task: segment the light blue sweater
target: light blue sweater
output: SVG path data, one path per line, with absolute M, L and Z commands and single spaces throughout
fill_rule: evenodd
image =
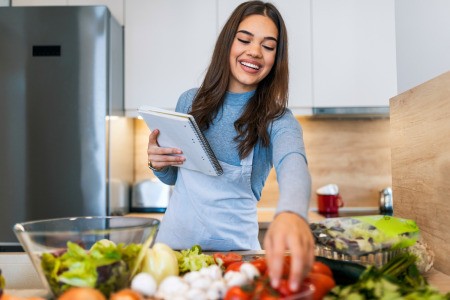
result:
M 269 129 L 270 135 L 270 147 L 264 148 L 259 142 L 254 148 L 251 184 L 254 195 L 259 201 L 264 184 L 273 165 L 276 171 L 280 194 L 276 212 L 289 211 L 296 213 L 307 219 L 307 215 L 311 190 L 311 178 L 308 170 L 301 126 L 289 109 L 282 117 L 274 121 Z M 210 128 L 204 132 L 206 138 L 219 161 L 223 161 L 232 165 L 240 166 L 240 160 L 237 148 L 238 144 L 233 139 L 237 134 L 234 128 L 234 123 L 242 113 L 246 103 L 255 91 L 239 94 L 227 92 L 224 104 Z M 189 112 L 197 89 L 192 89 L 183 93 L 178 100 L 176 111 L 185 113 Z M 154 174 L 163 182 L 170 185 L 175 185 L 177 178 L 177 167 L 170 167 Z

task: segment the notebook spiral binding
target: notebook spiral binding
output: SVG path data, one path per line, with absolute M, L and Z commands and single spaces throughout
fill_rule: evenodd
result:
M 191 115 L 189 118 L 191 127 L 193 127 L 195 133 L 201 143 L 201 145 L 205 151 L 208 155 L 207 156 L 214 168 L 217 175 L 221 175 L 223 174 L 223 170 L 216 156 L 207 140 L 200 129 L 195 121 Z

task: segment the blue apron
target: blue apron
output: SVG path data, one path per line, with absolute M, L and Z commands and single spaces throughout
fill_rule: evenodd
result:
M 234 166 L 220 161 L 224 173 L 220 176 L 211 176 L 198 172 L 178 167 L 177 181 L 161 224 L 155 242 L 162 242 L 174 249 L 179 250 L 189 248 L 198 243 L 204 251 L 260 250 L 261 248 L 258 238 L 259 228 L 257 218 L 257 200 L 251 188 L 251 178 L 253 155 L 253 151 L 241 161 L 241 166 Z

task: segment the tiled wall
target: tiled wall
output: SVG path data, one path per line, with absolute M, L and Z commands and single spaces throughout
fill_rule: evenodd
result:
M 313 191 L 322 186 L 333 182 L 338 185 L 346 207 L 373 207 L 378 206 L 379 190 L 391 185 L 391 166 L 389 132 L 390 125 L 388 118 L 370 119 L 320 119 L 309 117 L 297 117 L 304 130 L 304 138 L 312 181 L 312 187 Z M 154 175 L 147 167 L 147 157 L 146 153 L 149 131 L 143 120 L 135 119 L 135 181 L 150 178 Z M 275 207 L 277 202 L 278 190 L 275 173 L 272 169 L 265 187 L 259 205 L 259 207 Z M 314 191 L 311 197 L 311 207 L 316 207 L 316 199 Z

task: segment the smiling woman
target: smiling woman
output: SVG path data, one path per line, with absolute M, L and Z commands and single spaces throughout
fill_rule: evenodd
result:
M 186 249 L 197 243 L 206 251 L 261 250 L 258 235 L 257 204 L 260 198 L 263 186 L 272 167 L 276 169 L 278 183 L 281 191 L 276 214 L 265 236 L 264 242 L 272 284 L 278 287 L 282 271 L 283 255 L 286 250 L 290 250 L 293 264 L 290 280 L 292 289 L 296 290 L 301 279 L 309 270 L 314 258 L 313 239 L 307 220 L 307 215 L 311 186 L 300 124 L 287 107 L 288 82 L 287 34 L 282 16 L 274 5 L 260 1 L 249 1 L 241 4 L 233 11 L 218 37 L 209 68 L 200 87 L 186 91 L 178 100 L 176 111 L 191 114 L 204 134 L 223 169 L 222 176 L 210 176 L 184 168 L 178 168 L 185 160 L 182 149 L 158 146 L 159 130 L 155 129 L 150 133 L 147 153 L 155 174 L 162 182 L 175 186 L 156 239 L 176 249 Z

